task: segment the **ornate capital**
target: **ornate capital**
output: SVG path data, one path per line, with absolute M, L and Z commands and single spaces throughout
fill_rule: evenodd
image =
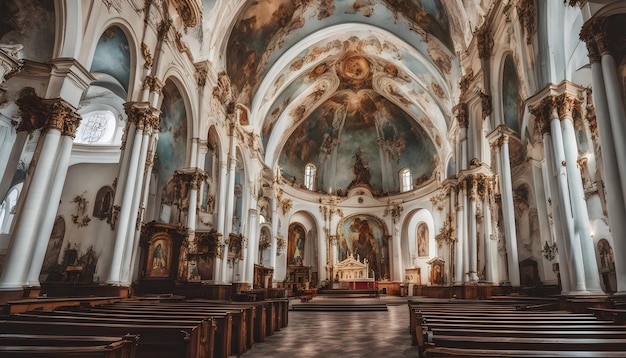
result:
M 461 102 L 452 109 L 456 113 L 456 117 L 460 127 L 463 128 L 467 128 L 468 126 L 468 121 L 467 104 L 463 102 Z
M 138 129 L 147 131 L 152 129 L 157 130 L 160 128 L 160 111 L 152 107 L 146 102 L 129 102 L 124 105 L 128 120 L 129 123 L 134 123 Z
M 532 36 L 536 31 L 536 13 L 535 0 L 519 0 L 517 7 L 517 11 L 520 22 L 526 33 L 526 39 L 527 45 L 531 43 Z
M 166 39 L 167 38 L 167 34 L 171 28 L 172 22 L 169 18 L 166 18 L 158 24 L 157 35 L 159 40 L 162 41 Z
M 141 47 L 142 57 L 143 55 L 145 61 L 144 64 L 144 68 L 147 69 L 151 68 L 153 63 L 153 58 L 149 49 L 146 43 L 142 41 Z
M 481 99 L 482 115 L 483 120 L 492 113 L 492 106 L 491 95 L 487 94 L 480 90 L 479 95 Z
M 472 79 L 474 75 L 472 69 L 470 69 L 461 79 L 459 83 L 459 87 L 461 91 L 461 96 L 466 93 L 470 86 Z
M 558 110 L 560 120 L 564 120 L 568 118 L 571 119 L 573 114 L 573 108 L 580 102 L 572 95 L 564 94 L 559 96 L 557 100 Z
M 491 53 L 494 43 L 493 37 L 490 30 L 487 21 L 481 27 L 476 30 L 474 34 L 477 40 L 477 44 L 478 54 L 479 58 L 483 59 L 487 59 L 490 57 Z
M 155 76 L 147 76 L 144 78 L 143 85 L 142 89 L 148 89 L 152 92 L 156 92 L 160 93 L 162 89 L 163 85 L 163 83 Z

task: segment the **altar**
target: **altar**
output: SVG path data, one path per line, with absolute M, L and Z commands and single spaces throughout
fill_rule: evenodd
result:
M 369 266 L 366 258 L 365 262 L 361 262 L 351 254 L 343 261 L 334 266 L 334 272 L 335 274 L 333 288 L 348 289 L 371 289 L 375 288 L 375 278 L 369 276 Z

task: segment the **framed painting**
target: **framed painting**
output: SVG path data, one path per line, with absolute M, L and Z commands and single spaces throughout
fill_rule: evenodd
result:
M 154 237 L 150 242 L 146 271 L 148 278 L 161 278 L 170 277 L 171 273 L 172 253 L 172 239 L 168 236 L 160 235 Z

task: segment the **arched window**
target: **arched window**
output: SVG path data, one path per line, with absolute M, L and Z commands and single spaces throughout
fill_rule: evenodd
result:
M 98 110 L 84 115 L 77 130 L 74 142 L 82 144 L 109 144 L 112 140 L 114 136 L 116 127 L 116 121 L 114 113 L 108 110 Z
M 10 189 L 5 199 L 0 206 L 0 234 L 8 234 L 10 231 L 11 225 L 15 214 L 17 203 L 23 183 L 20 183 Z
M 400 184 L 401 182 L 400 188 L 401 192 L 405 192 L 411 190 L 412 188 L 412 177 L 410 169 L 406 168 L 405 168 L 400 171 Z
M 316 171 L 316 166 L 310 163 L 305 166 L 304 184 L 306 188 L 312 191 L 316 190 L 315 189 Z

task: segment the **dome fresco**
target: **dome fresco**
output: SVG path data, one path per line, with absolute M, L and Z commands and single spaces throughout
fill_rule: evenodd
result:
M 313 164 L 317 169 L 315 190 L 345 191 L 359 185 L 366 187 L 376 195 L 399 192 L 398 176 L 401 169 L 410 169 L 414 187 L 431 177 L 441 157 L 446 157 L 451 148 L 444 139 L 451 123 L 454 92 L 457 85 L 451 79 L 458 78 L 460 69 L 454 51 L 447 6 L 438 1 L 424 0 L 403 1 L 389 0 L 302 1 L 260 0 L 245 5 L 239 13 L 226 44 L 227 73 L 230 77 L 236 101 L 250 108 L 251 125 L 259 135 L 264 149 L 266 163 L 271 167 L 280 165 L 285 177 L 302 184 L 306 165 Z M 367 175 L 360 177 L 352 171 L 359 162 L 367 166 Z
M 346 90 L 338 93 L 318 107 L 307 119 L 300 123 L 290 135 L 285 144 L 279 160 L 285 178 L 301 183 L 304 179 L 304 167 L 308 162 L 317 166 L 317 189 L 339 191 L 350 189 L 357 184 L 361 184 L 376 193 L 398 192 L 398 171 L 403 168 L 410 168 L 415 184 L 431 176 L 437 161 L 435 145 L 420 125 L 397 106 L 372 90 L 362 90 L 355 92 Z M 358 180 L 359 175 L 356 171 L 358 159 L 363 161 L 369 173 L 369 180 Z

